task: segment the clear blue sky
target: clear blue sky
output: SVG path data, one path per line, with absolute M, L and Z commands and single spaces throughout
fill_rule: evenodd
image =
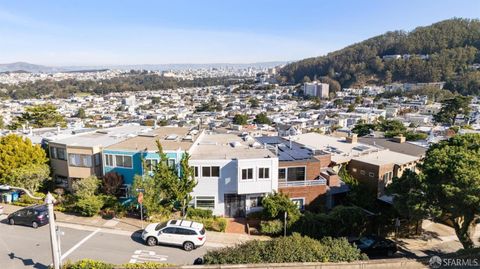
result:
M 265 61 L 292 60 L 321 55 L 390 30 L 411 30 L 417 26 L 422 26 L 453 17 L 480 18 L 480 0 L 474 0 L 348 0 L 196 0 L 143 1 L 139 0 L 86 0 L 49 1 L 28 0 L 16 1 L 0 0 L 0 63 L 20 61 L 49 65 L 105 65 L 128 64 L 197 63 L 247 63 Z

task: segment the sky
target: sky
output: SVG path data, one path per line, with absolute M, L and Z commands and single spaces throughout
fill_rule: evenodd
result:
M 418 26 L 424 26 L 453 17 L 480 18 L 480 0 L 404 0 L 400 1 L 378 0 L 221 0 L 157 0 L 153 1 L 141 0 L 72 0 L 64 1 L 42 0 L 24 0 L 20 1 L 0 0 L 0 64 L 21 61 L 52 66 L 73 65 L 165 64 L 172 63 L 248 63 L 272 61 L 291 61 L 324 54 L 391 30 L 412 30 Z

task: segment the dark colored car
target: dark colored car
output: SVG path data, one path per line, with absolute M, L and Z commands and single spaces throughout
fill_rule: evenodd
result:
M 46 205 L 36 205 L 21 209 L 15 212 L 10 214 L 7 218 L 9 224 L 12 225 L 18 224 L 30 226 L 34 228 L 38 228 L 38 227 L 49 223 L 48 209 Z
M 370 257 L 381 256 L 387 256 L 389 257 L 394 255 L 398 250 L 396 243 L 394 241 L 377 236 L 366 236 L 352 242 L 360 249 L 360 251 Z

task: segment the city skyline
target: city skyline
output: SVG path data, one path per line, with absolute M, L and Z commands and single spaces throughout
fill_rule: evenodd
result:
M 211 1 L 207 4 L 185 1 L 173 3 L 147 1 L 137 2 L 120 2 L 104 1 L 98 4 L 87 1 L 78 2 L 75 6 L 57 1 L 40 2 L 30 1 L 3 3 L 0 7 L 0 34 L 7 37 L 0 45 L 0 64 L 20 61 L 51 66 L 78 65 L 193 64 L 224 63 L 250 63 L 274 61 L 291 61 L 322 55 L 385 32 L 395 30 L 411 31 L 418 26 L 426 26 L 436 22 L 454 17 L 475 18 L 480 7 L 480 1 L 460 1 L 425 1 L 418 3 L 407 1 L 401 6 L 381 1 L 371 1 L 367 3 L 358 3 L 351 1 L 342 1 L 335 3 L 308 1 L 292 4 L 286 1 L 234 2 Z

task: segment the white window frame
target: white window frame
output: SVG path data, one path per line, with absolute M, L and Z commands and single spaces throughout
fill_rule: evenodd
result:
M 216 207 L 217 200 L 215 196 L 204 196 L 198 195 L 200 196 L 195 196 L 195 200 L 194 205 L 195 208 L 205 209 L 209 209 L 213 211 Z M 213 198 L 213 207 L 198 207 L 197 202 L 199 199 L 197 198 L 199 197 L 203 198 L 199 200 L 210 200 L 205 198 Z
M 198 165 L 199 169 L 198 173 L 199 177 L 206 178 L 220 178 L 221 176 L 221 167 L 218 165 L 209 165 L 207 166 L 199 166 Z M 210 174 L 209 176 L 205 176 L 203 173 L 203 168 L 208 168 L 210 172 Z M 213 167 L 218 167 L 218 176 L 213 176 Z
M 261 180 L 270 180 L 271 178 L 271 171 L 270 167 L 258 167 L 257 171 L 258 179 Z M 260 170 L 263 169 L 263 174 L 265 174 L 265 169 L 268 170 L 268 177 L 260 177 L 261 173 Z
M 151 164 L 152 161 L 155 161 L 157 166 L 159 162 L 159 160 L 158 159 L 152 158 L 149 158 L 145 159 L 146 164 L 147 172 L 152 172 L 155 170 L 151 168 L 154 167 Z M 150 167 L 148 163 L 148 162 L 150 162 Z M 133 162 L 133 158 L 132 161 Z M 133 167 L 133 163 L 132 164 Z
M 114 163 L 114 167 L 116 167 L 124 169 L 133 169 L 133 157 L 132 155 L 120 154 L 111 154 L 115 157 L 114 160 L 115 160 Z M 131 167 L 122 166 L 118 166 L 118 163 L 117 165 L 116 160 L 117 156 L 121 156 L 122 158 L 129 157 L 131 158 Z
M 73 167 L 86 168 L 92 168 L 93 166 L 92 158 L 93 156 L 88 154 L 70 153 L 68 153 L 68 165 Z M 78 156 L 79 162 L 78 164 L 75 164 L 71 162 L 71 156 Z M 87 160 L 87 162 L 84 161 Z
M 305 208 L 305 197 L 294 197 L 289 199 L 293 202 L 295 201 L 293 200 L 301 200 L 302 202 L 302 207 L 298 209 L 304 210 L 303 209 Z
M 278 173 L 278 179 L 281 180 L 285 180 L 286 182 L 287 178 L 287 174 L 288 176 L 287 171 L 287 167 L 279 167 L 278 170 L 279 170 Z M 280 178 L 280 171 L 281 169 L 285 170 L 285 174 L 284 172 L 285 177 L 284 178 Z
M 285 167 L 286 169 L 286 175 L 285 173 L 286 177 L 285 180 L 288 181 L 288 170 L 291 168 L 302 168 L 306 169 L 303 171 L 305 172 L 304 175 L 303 181 L 306 181 L 307 173 L 307 166 L 292 166 L 290 167 Z M 302 180 L 297 180 L 300 181 Z M 290 182 L 292 182 L 291 180 Z
M 240 172 L 240 179 L 243 181 L 255 181 L 253 180 L 257 177 L 255 177 L 255 171 L 256 169 L 252 167 L 248 167 L 246 168 L 242 168 Z M 248 171 L 247 172 L 247 177 L 245 180 L 243 177 L 243 170 L 248 170 L 252 170 L 252 178 L 248 178 Z
M 115 160 L 114 156 L 116 155 L 112 154 L 108 153 L 109 154 L 104 154 L 105 166 L 108 167 L 115 167 Z M 107 158 L 111 157 L 111 161 L 109 165 L 109 159 Z

